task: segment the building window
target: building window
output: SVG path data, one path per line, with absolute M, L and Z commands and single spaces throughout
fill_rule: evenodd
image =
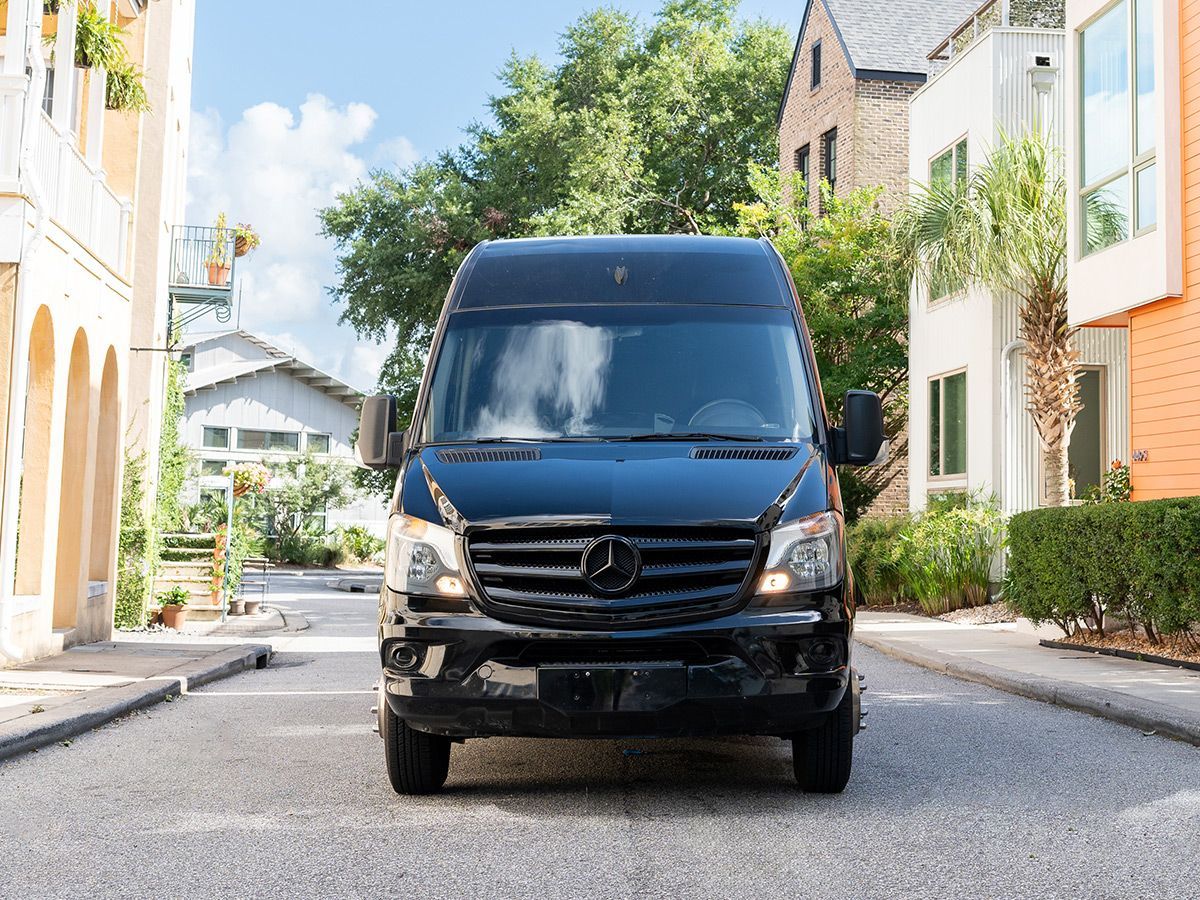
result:
M 1081 224 L 1082 254 L 1088 255 L 1155 228 L 1157 221 L 1156 184 L 1156 144 L 1154 26 L 1153 0 L 1121 0 L 1080 33 L 1082 159 Z
M 811 52 L 811 68 L 810 89 L 814 90 L 820 86 L 822 77 L 821 63 L 822 61 L 822 45 L 819 40 L 812 45 Z
M 237 450 L 250 450 L 284 452 L 299 452 L 300 435 L 296 432 L 280 432 L 239 429 L 237 433 Z
M 180 353 L 179 358 L 179 363 L 185 370 L 189 372 L 193 371 L 193 355 L 191 351 L 185 351 Z
M 809 182 L 811 163 L 810 145 L 806 144 L 795 152 L 795 170 L 800 178 L 806 195 L 809 190 Z
M 967 465 L 966 396 L 966 371 L 960 371 L 935 377 L 929 381 L 929 430 L 930 434 L 929 475 L 935 479 L 961 479 L 965 477 Z
M 326 433 L 311 433 L 306 436 L 306 448 L 310 453 L 325 454 L 330 453 L 331 435 Z
M 1077 380 L 1081 405 L 1072 430 L 1068 450 L 1069 497 L 1074 500 L 1085 499 L 1092 490 L 1100 487 L 1107 462 L 1105 437 L 1106 429 L 1106 369 L 1101 366 L 1085 366 L 1080 369 Z M 1041 453 L 1041 502 L 1044 506 L 1048 501 L 1049 473 L 1045 466 L 1044 453 Z
M 963 137 L 953 145 L 932 159 L 929 165 L 929 182 L 932 189 L 947 189 L 965 183 L 968 173 L 968 145 L 967 138 Z M 942 299 L 961 290 L 964 285 L 960 282 L 939 279 L 930 284 L 930 300 Z
M 209 477 L 216 476 L 222 476 L 228 464 L 225 460 L 216 460 L 206 459 L 201 461 L 200 472 L 201 476 Z
M 822 164 L 823 168 L 822 172 L 823 178 L 829 184 L 831 192 L 836 185 L 837 173 L 837 129 L 833 128 L 822 136 L 822 151 L 823 157 Z
M 202 444 L 203 448 L 222 449 L 229 449 L 229 429 L 225 427 L 204 426 Z

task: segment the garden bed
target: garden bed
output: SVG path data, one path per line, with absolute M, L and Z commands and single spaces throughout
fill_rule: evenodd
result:
M 1190 647 L 1178 636 L 1164 636 L 1160 644 L 1153 644 L 1143 638 L 1125 631 L 1103 636 L 1085 634 L 1058 640 L 1041 640 L 1039 644 L 1049 648 L 1090 652 L 1138 661 L 1148 662 L 1200 671 L 1200 653 Z

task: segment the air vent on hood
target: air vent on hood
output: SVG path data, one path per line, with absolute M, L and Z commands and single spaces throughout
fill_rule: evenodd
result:
M 785 448 L 727 447 L 696 447 L 690 453 L 692 459 L 731 460 L 782 461 L 791 459 L 795 456 L 796 450 Z
M 536 448 L 490 448 L 486 449 L 447 449 L 437 451 L 436 456 L 443 463 L 449 464 L 458 463 L 485 462 L 534 461 L 541 460 L 541 451 Z

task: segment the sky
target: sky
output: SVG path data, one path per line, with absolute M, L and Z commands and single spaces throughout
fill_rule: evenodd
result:
M 560 32 L 586 10 L 611 4 L 650 21 L 662 0 L 617 0 L 606 5 L 595 0 L 439 0 L 359 0 L 353 4 L 318 0 L 196 0 L 187 223 L 207 224 L 223 209 L 231 221 L 252 224 L 262 237 L 262 247 L 238 263 L 239 323 L 309 363 L 365 391 L 375 386 L 379 368 L 390 348 L 377 346 L 337 322 L 339 311 L 325 289 L 336 280 L 333 245 L 319 236 L 316 212 L 376 168 L 406 166 L 461 142 L 465 125 L 485 117 L 487 98 L 499 89 L 496 74 L 513 51 L 555 61 Z M 798 31 L 806 0 L 742 0 L 743 18 L 764 18 Z M 202 320 L 194 328 L 219 326 Z

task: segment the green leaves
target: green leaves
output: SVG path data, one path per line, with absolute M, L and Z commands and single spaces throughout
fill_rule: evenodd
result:
M 585 15 L 563 32 L 557 66 L 514 54 L 500 74 L 500 92 L 489 100 L 490 121 L 470 125 L 463 145 L 401 172 L 377 171 L 320 213 L 323 233 L 334 240 L 338 254 L 338 281 L 329 291 L 343 307 L 342 319 L 364 337 L 396 344 L 380 376 L 381 386 L 409 385 L 412 359 L 423 357 L 452 276 L 470 249 L 484 239 L 569 233 L 642 233 L 720 231 L 734 227 L 736 204 L 754 201 L 746 164 L 775 165 L 777 154 L 774 112 L 790 59 L 790 37 L 781 29 L 761 23 L 734 23 L 735 0 L 672 0 L 647 27 L 623 12 L 603 7 Z

